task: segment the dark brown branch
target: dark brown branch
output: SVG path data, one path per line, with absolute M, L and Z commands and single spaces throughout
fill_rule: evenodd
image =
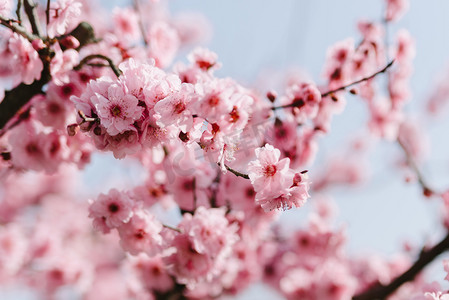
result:
M 393 65 L 394 61 L 395 60 L 392 60 L 382 69 L 371 75 L 367 77 L 365 77 L 357 81 L 351 83 L 347 85 L 321 94 L 321 95 L 323 98 L 331 95 L 336 92 L 344 90 L 352 86 L 369 80 L 380 74 L 385 72 Z
M 82 59 L 80 63 L 76 66 L 75 65 L 74 70 L 79 70 L 92 59 L 102 59 L 108 62 L 109 65 L 112 70 L 117 77 L 118 77 L 122 74 L 121 72 L 113 62 L 110 58 L 100 54 L 91 54 L 93 55 L 89 55 Z
M 324 98 L 328 96 L 332 96 L 334 93 L 345 90 L 350 87 L 357 84 L 367 81 L 382 73 L 386 72 L 393 64 L 395 60 L 392 60 L 382 69 L 371 75 L 363 78 L 359 80 L 353 82 L 347 85 L 325 92 L 321 94 L 321 97 Z M 298 101 L 295 101 L 292 103 L 285 105 L 270 108 L 273 110 L 281 109 L 285 108 L 294 107 L 298 105 L 302 100 Z
M 24 37 L 29 41 L 31 42 L 34 40 L 39 38 L 38 36 L 30 33 L 22 26 L 17 23 L 13 20 L 7 19 L 1 16 L 0 17 L 0 24 L 8 28 Z
M 42 92 L 42 87 L 49 82 L 51 78 L 49 68 L 49 63 L 44 63 L 44 68 L 41 73 L 41 77 L 39 80 L 35 80 L 32 84 L 28 85 L 22 83 L 16 87 L 9 91 L 5 91 L 5 96 L 3 100 L 0 104 L 0 129 L 4 129 L 5 125 L 11 120 L 22 107 L 30 101 L 32 97 Z
M 16 11 L 17 19 L 19 24 L 22 24 L 21 10 L 22 6 L 23 0 L 18 0 L 17 5 Z
M 39 18 L 36 11 L 37 4 L 32 1 L 34 0 L 24 0 L 24 7 L 32 28 L 32 32 L 36 35 L 42 38 L 42 34 L 40 25 Z
M 431 188 L 429 186 L 426 182 L 424 178 L 415 161 L 407 149 L 405 145 L 401 142 L 400 138 L 398 138 L 397 141 L 400 146 L 405 154 L 407 163 L 410 168 L 412 169 L 415 174 L 422 189 L 424 195 L 427 196 L 434 194 L 434 190 Z
M 52 0 L 47 0 L 46 13 L 45 11 L 46 15 L 46 24 L 48 27 L 48 25 L 50 21 L 50 1 Z
M 230 172 L 239 177 L 245 178 L 246 179 L 250 179 L 248 175 L 237 171 L 233 169 L 226 165 L 225 166 L 226 170 L 230 171 Z
M 433 247 L 429 249 L 423 249 L 417 261 L 407 270 L 402 274 L 395 279 L 388 285 L 377 285 L 370 289 L 360 294 L 353 297 L 353 300 L 367 300 L 384 299 L 390 295 L 398 289 L 401 285 L 405 283 L 413 280 L 422 270 L 425 267 L 430 263 L 438 256 L 445 251 L 449 250 L 449 234 L 444 237 L 445 238 Z

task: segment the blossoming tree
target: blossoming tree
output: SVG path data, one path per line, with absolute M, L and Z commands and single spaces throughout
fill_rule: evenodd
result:
M 420 171 L 419 164 L 422 147 L 420 133 L 407 119 L 404 107 L 410 98 L 409 82 L 414 54 L 414 40 L 406 30 L 400 30 L 391 44 L 386 37 L 386 28 L 404 14 L 408 6 L 407 0 L 386 0 L 383 22 L 362 21 L 357 24 L 359 32 L 358 43 L 349 38 L 330 46 L 323 64 L 325 80 L 319 84 L 304 78 L 294 78 L 277 91 L 246 87 L 232 78 L 222 78 L 214 75 L 221 65 L 215 52 L 194 46 L 201 38 L 205 25 L 196 18 L 178 18 L 170 15 L 158 1 L 132 0 L 127 7 L 115 8 L 105 21 L 98 17 L 101 8 L 97 2 L 83 0 L 62 0 L 35 2 L 31 0 L 0 0 L 0 99 L 0 201 L 0 279 L 2 287 L 12 284 L 28 287 L 46 299 L 59 298 L 64 288 L 81 299 L 208 299 L 238 294 L 256 282 L 263 282 L 288 299 L 449 299 L 442 287 L 417 276 L 424 267 L 449 248 L 449 235 L 438 243 L 419 249 L 419 256 L 403 255 L 399 261 L 352 257 L 345 250 L 345 230 L 331 225 L 331 205 L 322 199 L 327 187 L 334 184 L 349 185 L 360 182 L 359 163 L 333 161 L 322 174 L 315 172 L 313 163 L 320 139 L 325 139 L 330 132 L 333 116 L 345 110 L 347 94 L 356 95 L 366 106 L 370 115 L 367 139 L 383 139 L 398 143 L 404 154 L 404 162 L 414 175 L 410 180 L 420 185 L 424 196 L 440 199 L 444 208 L 449 208 L 449 194 L 431 189 Z M 116 159 L 137 162 L 146 174 L 142 182 L 123 190 L 115 188 L 90 197 L 80 192 L 76 182 L 95 151 L 111 153 Z M 283 232 L 276 222 L 285 210 L 302 208 L 314 203 L 306 226 L 292 232 Z M 436 111 L 449 94 L 443 83 L 429 102 L 430 110 Z M 188 63 L 177 59 L 180 48 L 189 48 Z M 160 211 L 176 211 L 176 216 L 167 222 Z M 360 140 L 353 153 L 364 150 Z M 448 213 L 441 226 L 449 227 Z M 444 269 L 449 272 L 449 262 L 443 261 Z M 388 84 L 379 84 L 379 76 Z

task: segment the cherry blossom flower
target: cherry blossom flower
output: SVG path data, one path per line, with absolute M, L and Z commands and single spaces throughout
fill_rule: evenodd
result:
M 19 76 L 15 81 L 15 85 L 23 81 L 26 84 L 31 84 L 35 80 L 40 79 L 41 73 L 43 69 L 43 65 L 36 50 L 32 46 L 30 42 L 23 37 L 15 33 L 13 33 L 8 45 L 8 49 L 13 55 L 13 59 L 12 63 L 15 67 L 16 72 L 14 73 Z
M 202 206 L 197 208 L 193 217 L 191 215 L 187 214 L 178 226 L 184 233 L 188 235 L 192 242 L 194 249 L 200 253 L 208 255 L 215 259 L 218 255 L 227 255 L 231 252 L 231 247 L 238 239 L 236 232 L 238 228 L 235 224 L 230 224 L 225 215 L 226 210 L 224 208 L 216 209 L 207 209 Z
M 256 203 L 262 206 L 265 212 L 271 211 L 275 209 L 280 210 L 287 210 L 293 207 L 297 207 L 298 208 L 304 205 L 308 197 L 310 197 L 308 193 L 309 188 L 309 184 L 307 181 L 307 176 L 297 173 L 299 174 L 295 174 L 294 182 L 291 187 L 286 190 L 279 196 L 274 198 L 269 196 L 256 196 Z
M 93 219 L 93 225 L 95 229 L 105 233 L 109 233 L 110 229 L 117 228 L 130 221 L 130 220 L 133 215 L 134 203 L 128 195 L 115 189 L 111 189 L 108 194 L 100 194 L 96 200 L 92 202 L 89 208 L 89 217 Z
M 190 62 L 195 64 L 196 66 L 204 71 L 214 70 L 220 68 L 220 64 L 217 62 L 218 56 L 217 54 L 205 48 L 196 48 L 189 54 L 188 58 Z
M 156 220 L 154 216 L 142 210 L 138 210 L 126 224 L 122 223 L 118 229 L 120 240 L 120 244 L 124 250 L 133 255 L 136 255 L 142 252 L 147 253 L 150 257 L 160 253 L 162 249 L 162 237 L 160 233 L 162 229 L 162 224 Z
M 47 33 L 50 38 L 52 38 L 58 35 L 62 35 L 66 33 L 67 29 L 72 25 L 81 14 L 81 10 L 82 6 L 81 2 L 77 0 L 58 0 L 55 2 L 51 2 L 50 7 L 50 21 L 47 28 Z
M 12 10 L 13 6 L 13 1 L 11 0 L 0 0 L 0 15 L 4 17 L 9 17 L 10 14 Z
M 279 160 L 280 156 L 280 151 L 271 145 L 267 144 L 263 147 L 255 149 L 256 156 L 256 160 L 251 161 L 248 166 L 248 175 L 252 183 L 257 194 L 255 199 L 267 197 L 275 197 L 280 196 L 281 193 L 292 185 L 293 174 L 289 171 L 289 164 L 290 160 L 286 158 Z
M 387 6 L 385 19 L 388 21 L 396 21 L 400 18 L 401 18 L 404 13 L 408 10 L 409 6 L 409 0 L 386 0 L 386 2 Z
M 172 124 L 177 126 L 181 131 L 186 132 L 190 130 L 193 124 L 193 120 L 191 108 L 194 103 L 195 99 L 194 91 L 192 86 L 188 84 L 182 84 L 180 91 L 171 95 L 156 103 L 154 110 L 156 114 L 155 117 L 157 124 L 162 127 L 165 127 Z
M 172 278 L 169 274 L 161 256 L 148 257 L 147 255 L 140 254 L 131 261 L 133 270 L 143 285 L 145 289 L 150 290 L 154 290 L 160 292 L 164 292 L 168 291 L 173 288 L 174 282 Z
M 138 21 L 139 17 L 137 13 L 133 9 L 129 8 L 120 8 L 116 7 L 113 11 L 113 20 L 115 25 L 114 28 L 116 35 L 120 37 L 125 41 L 133 42 L 137 40 L 141 34 L 139 28 Z
M 179 37 L 175 29 L 165 22 L 158 21 L 152 24 L 147 34 L 147 40 L 152 41 L 149 45 L 149 56 L 155 59 L 157 66 L 163 68 L 170 64 L 173 59 L 180 44 Z
M 107 133 L 113 136 L 128 130 L 133 130 L 132 124 L 141 117 L 144 108 L 139 106 L 138 99 L 134 96 L 127 93 L 125 87 L 120 84 L 112 84 L 107 86 L 107 90 L 103 92 L 105 95 L 97 93 L 91 99 L 100 118 L 101 123 L 106 129 Z

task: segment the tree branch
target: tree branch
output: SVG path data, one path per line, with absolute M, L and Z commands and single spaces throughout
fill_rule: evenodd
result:
M 39 39 L 40 37 L 36 35 L 30 33 L 22 26 L 17 23 L 13 20 L 7 19 L 1 16 L 0 17 L 0 24 L 8 28 L 24 37 L 29 41 L 31 42 L 36 39 Z
M 48 27 L 48 25 L 50 21 L 50 0 L 47 0 L 46 13 L 45 11 L 46 17 L 46 24 Z
M 110 58 L 100 54 L 91 54 L 93 55 L 89 55 L 83 58 L 78 65 L 74 67 L 74 70 L 79 70 L 92 59 L 102 59 L 108 62 L 109 65 L 112 70 L 117 77 L 119 77 L 122 73 L 113 62 Z
M 42 34 L 40 25 L 39 18 L 35 9 L 38 5 L 32 1 L 34 0 L 24 0 L 24 7 L 32 28 L 32 32 L 36 35 L 42 38 Z
M 22 25 L 21 11 L 23 0 L 18 0 L 17 5 L 16 11 L 17 19 L 20 25 L 21 23 Z
M 398 137 L 397 141 L 400 146 L 404 152 L 405 153 L 408 166 L 413 170 L 416 176 L 424 194 L 424 195 L 428 196 L 433 194 L 435 190 L 431 189 L 424 179 L 424 177 L 418 167 L 415 161 L 411 155 L 408 151 L 406 147 L 401 141 Z
M 239 177 L 245 178 L 246 179 L 250 179 L 248 175 L 237 171 L 233 169 L 226 165 L 225 166 L 226 170 L 230 171 L 230 172 Z
M 44 63 L 44 67 L 39 80 L 35 80 L 31 85 L 27 85 L 23 83 L 19 85 L 11 90 L 5 92 L 5 96 L 2 102 L 0 102 L 0 129 L 4 129 L 5 126 L 24 105 L 27 104 L 32 97 L 37 94 L 42 93 L 42 87 L 49 82 L 51 78 L 50 73 L 49 67 L 49 63 Z
M 369 80 L 380 74 L 385 72 L 393 65 L 394 61 L 395 60 L 392 60 L 382 69 L 371 75 L 356 81 L 349 84 L 327 92 L 321 94 L 321 95 L 323 98 L 329 96 L 334 93 L 340 91 L 347 89 L 347 88 L 352 86 Z
M 141 32 L 142 38 L 144 42 L 145 45 L 148 45 L 148 40 L 146 39 L 146 35 L 144 26 L 142 20 L 140 9 L 139 0 L 133 0 L 133 4 L 134 8 L 135 9 L 138 16 L 138 24 Z
M 417 261 L 407 270 L 402 274 L 395 279 L 388 285 L 377 285 L 362 293 L 353 297 L 352 300 L 365 300 L 384 299 L 390 295 L 394 292 L 403 284 L 410 281 L 413 281 L 417 274 L 418 274 L 430 263 L 438 256 L 445 251 L 449 250 L 449 232 L 440 242 L 433 247 L 427 250 L 423 249 Z
M 345 90 L 350 87 L 357 84 L 367 81 L 382 73 L 386 72 L 393 64 L 395 60 L 392 60 L 382 69 L 371 75 L 363 78 L 359 80 L 353 82 L 347 85 L 325 92 L 321 94 L 321 97 L 324 98 L 328 96 L 332 96 L 334 93 Z M 288 104 L 270 108 L 273 110 L 281 109 L 286 108 L 298 106 L 297 105 L 304 100 L 293 101 L 295 102 Z

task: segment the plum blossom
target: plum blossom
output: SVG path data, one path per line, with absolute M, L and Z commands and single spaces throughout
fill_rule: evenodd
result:
M 144 286 L 148 290 L 153 290 L 161 292 L 165 292 L 173 288 L 174 284 L 172 277 L 167 273 L 167 268 L 162 259 L 161 256 L 148 257 L 147 255 L 142 254 L 134 258 L 135 257 L 131 257 L 132 269 L 140 280 Z
M 278 210 L 287 210 L 293 207 L 297 207 L 298 208 L 304 205 L 308 197 L 310 197 L 308 193 L 309 187 L 309 183 L 305 174 L 301 174 L 297 173 L 293 181 L 293 185 L 289 188 L 283 191 L 281 195 L 275 198 L 269 197 L 256 197 L 256 203 L 262 206 L 265 212 L 271 211 L 275 209 Z
M 82 3 L 78 0 L 58 0 L 55 2 L 51 2 L 50 7 L 50 20 L 47 29 L 47 33 L 50 38 L 52 38 L 56 36 L 65 34 L 67 30 L 73 23 L 81 14 Z
M 154 106 L 154 110 L 156 114 L 155 117 L 159 126 L 164 127 L 172 124 L 178 126 L 181 131 L 186 132 L 190 130 L 193 124 L 192 110 L 192 106 L 195 100 L 195 96 L 193 86 L 189 84 L 182 84 L 180 91 L 172 94 L 160 101 Z
M 149 45 L 149 56 L 155 59 L 157 66 L 163 68 L 170 64 L 174 57 L 179 47 L 180 43 L 179 37 L 177 32 L 175 29 L 165 22 L 158 21 L 153 24 L 150 28 L 147 35 L 147 40 L 151 41 Z
M 116 7 L 113 11 L 113 19 L 115 26 L 114 25 L 116 35 L 120 37 L 126 41 L 135 41 L 140 37 L 140 32 L 138 22 L 139 17 L 137 13 L 133 9 L 129 8 Z
M 216 208 L 207 209 L 203 207 L 199 207 L 193 216 L 185 213 L 179 227 L 183 233 L 176 236 L 170 245 L 176 249 L 175 253 L 167 257 L 165 261 L 168 265 L 170 272 L 177 278 L 178 282 L 184 283 L 191 288 L 202 282 L 209 282 L 223 271 L 226 261 L 231 255 L 232 246 L 238 241 L 237 231 L 238 227 L 234 224 L 230 224 L 225 216 L 225 208 L 215 209 Z
M 11 11 L 13 7 L 13 1 L 11 0 L 0 0 L 0 15 L 6 17 L 8 17 L 9 16 Z
M 280 196 L 281 193 L 292 185 L 293 175 L 289 168 L 290 159 L 286 158 L 279 160 L 281 152 L 271 145 L 267 144 L 263 147 L 255 149 L 256 156 L 256 160 L 251 161 L 248 166 L 248 175 L 256 193 L 256 199 L 266 197 L 275 197 Z
M 162 224 L 152 215 L 142 210 L 138 210 L 126 224 L 122 223 L 118 230 L 120 238 L 120 244 L 124 250 L 134 255 L 144 252 L 150 256 L 153 256 L 160 253 L 162 249 L 162 237 L 160 233 L 162 230 Z
M 15 85 L 23 81 L 26 84 L 31 84 L 35 80 L 40 79 L 41 73 L 43 69 L 43 64 L 39 57 L 38 53 L 33 47 L 30 42 L 23 37 L 17 34 L 18 33 L 13 33 L 9 41 L 8 47 L 8 51 L 13 54 L 13 60 L 9 62 L 14 66 L 15 70 Z
M 91 99 L 93 104 L 94 104 L 102 125 L 106 128 L 107 133 L 113 136 L 133 129 L 132 124 L 141 117 L 144 107 L 138 106 L 139 102 L 135 96 L 127 93 L 125 87 L 120 84 L 115 83 L 107 86 L 105 91 L 103 91 L 103 95 L 98 93 Z
M 396 21 L 400 18 L 401 18 L 404 13 L 408 10 L 409 6 L 409 0 L 386 0 L 387 5 L 385 19 L 388 21 Z
M 204 71 L 208 71 L 212 69 L 214 70 L 220 68 L 220 64 L 217 62 L 218 56 L 217 54 L 205 48 L 196 48 L 189 54 L 188 58 L 191 63 L 193 63 L 199 68 Z
M 197 208 L 193 217 L 188 214 L 186 216 L 178 226 L 184 233 L 188 235 L 192 242 L 194 249 L 200 253 L 209 255 L 214 258 L 225 253 L 229 253 L 231 251 L 231 247 L 238 239 L 236 234 L 238 227 L 234 224 L 229 224 L 229 222 L 225 216 L 226 211 L 225 208 L 213 209 L 207 209 L 202 206 Z
M 105 233 L 109 233 L 110 229 L 120 227 L 125 223 L 129 222 L 134 213 L 133 214 L 134 203 L 128 195 L 115 189 L 111 189 L 108 194 L 100 194 L 96 200 L 92 202 L 89 208 L 89 217 L 93 219 L 93 225 L 95 229 Z

